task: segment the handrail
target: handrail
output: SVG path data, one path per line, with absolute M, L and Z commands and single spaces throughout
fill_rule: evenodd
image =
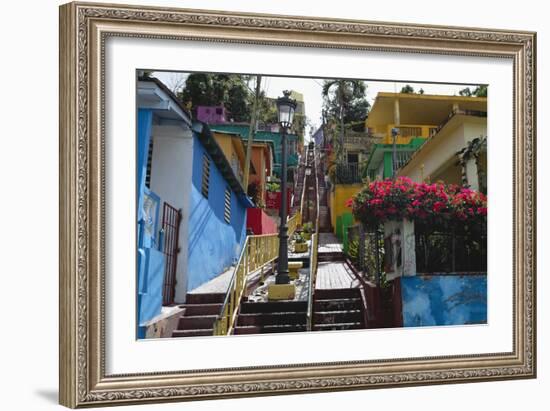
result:
M 305 188 L 307 176 L 306 170 L 304 170 L 304 172 L 302 190 L 300 202 L 300 214 L 303 215 L 303 211 L 305 195 Z M 307 170 L 308 159 L 309 157 L 309 145 L 306 149 L 305 166 Z
M 297 212 L 296 214 L 287 220 L 287 234 L 290 239 L 296 230 L 298 228 L 297 227 L 301 225 L 302 221 L 301 213 Z
M 226 335 L 231 334 L 234 329 L 239 307 L 244 293 L 245 292 L 249 274 L 259 269 L 275 260 L 278 256 L 279 246 L 278 234 L 265 234 L 263 235 L 251 235 L 247 236 L 236 267 L 229 285 L 225 299 L 219 314 L 214 323 L 213 335 Z M 288 235 L 292 236 L 298 226 L 301 222 L 301 217 L 300 213 L 296 213 L 293 217 L 287 220 Z
M 315 176 L 316 198 L 316 210 L 315 233 L 312 235 L 310 257 L 310 271 L 309 280 L 308 297 L 307 320 L 307 330 L 310 331 L 313 329 L 314 301 L 315 290 L 318 262 L 318 253 L 319 231 L 319 226 L 320 218 L 319 213 L 320 207 L 319 202 L 319 175 L 318 175 L 316 151 L 314 147 L 313 152 L 313 161 Z
M 214 323 L 213 332 L 214 335 L 230 335 L 234 328 L 239 306 L 246 287 L 249 273 L 253 272 L 276 259 L 278 256 L 278 247 L 279 243 L 277 234 L 267 234 L 263 235 L 253 235 L 247 236 L 236 267 L 229 285 L 225 299 L 219 314 Z

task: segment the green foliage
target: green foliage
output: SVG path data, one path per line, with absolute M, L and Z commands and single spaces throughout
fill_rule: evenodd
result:
M 411 85 L 407 84 L 406 86 L 402 87 L 400 93 L 411 94 L 415 92 L 413 87 Z
M 307 222 L 302 225 L 302 229 L 304 232 L 311 233 L 314 231 L 313 223 L 311 222 Z
M 268 182 L 266 185 L 266 190 L 272 192 L 276 192 L 280 191 L 280 184 L 275 182 Z
M 369 113 L 370 105 L 366 98 L 366 86 L 364 82 L 359 80 L 324 80 L 322 93 L 323 97 L 323 109 L 326 114 L 328 121 L 339 125 L 341 115 L 343 115 L 343 120 L 344 124 L 351 124 L 354 131 L 364 131 L 364 121 Z
M 459 91 L 460 96 L 473 97 L 487 97 L 488 89 L 486 85 L 482 85 L 477 87 L 472 91 L 469 87 L 467 87 Z
M 250 114 L 251 106 L 249 102 L 252 97 L 247 85 L 248 77 L 243 75 L 225 74 L 194 73 L 189 75 L 186 81 L 185 86 L 178 96 L 185 104 L 190 104 L 194 115 L 196 115 L 196 107 L 201 105 L 208 106 L 212 106 L 223 105 L 229 112 L 232 119 L 237 122 L 243 122 L 250 121 Z

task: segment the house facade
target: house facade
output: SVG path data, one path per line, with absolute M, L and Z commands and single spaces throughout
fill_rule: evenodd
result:
M 486 113 L 487 98 L 479 97 L 453 96 L 406 93 L 395 93 L 383 92 L 378 94 L 366 121 L 366 125 L 370 134 L 377 142 L 372 149 L 366 165 L 366 174 L 371 180 L 389 178 L 397 170 L 409 161 L 410 157 L 447 122 L 454 112 L 462 111 L 482 113 Z M 395 160 L 394 157 L 394 133 L 395 135 Z
M 189 114 L 173 94 L 158 79 L 148 78 L 137 82 L 137 133 L 138 137 L 137 164 L 137 216 L 138 314 L 138 336 L 142 336 L 146 327 L 163 313 L 162 307 L 185 302 L 187 293 L 220 274 L 232 265 L 238 257 L 246 236 L 246 209 L 252 206 L 238 177 L 213 135 L 204 123 L 193 122 Z
M 255 132 L 254 138 L 254 142 L 267 142 L 273 144 L 274 151 L 273 156 L 274 160 L 273 165 L 273 174 L 280 176 L 282 157 L 282 148 L 281 133 L 272 131 L 259 130 Z M 247 141 L 249 133 L 249 123 L 225 123 L 223 124 L 210 124 L 209 126 L 213 131 L 230 132 L 239 134 L 243 140 Z M 287 134 L 287 143 L 289 152 L 288 159 L 288 166 L 291 171 L 296 169 L 298 162 L 298 136 L 295 134 Z

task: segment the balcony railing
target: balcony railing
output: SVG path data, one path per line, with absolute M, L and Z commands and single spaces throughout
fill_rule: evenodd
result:
M 345 164 L 336 164 L 336 173 L 335 175 L 336 179 L 336 183 L 343 184 L 351 184 L 358 183 L 362 182 L 362 176 L 359 164 L 357 163 L 349 163 Z

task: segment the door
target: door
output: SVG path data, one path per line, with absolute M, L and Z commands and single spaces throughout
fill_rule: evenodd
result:
M 165 274 L 163 288 L 163 305 L 169 305 L 174 303 L 176 280 L 177 260 L 180 250 L 178 241 L 179 235 L 179 231 L 181 220 L 181 211 L 177 209 L 165 202 L 163 208 L 163 216 L 162 225 L 164 232 Z

